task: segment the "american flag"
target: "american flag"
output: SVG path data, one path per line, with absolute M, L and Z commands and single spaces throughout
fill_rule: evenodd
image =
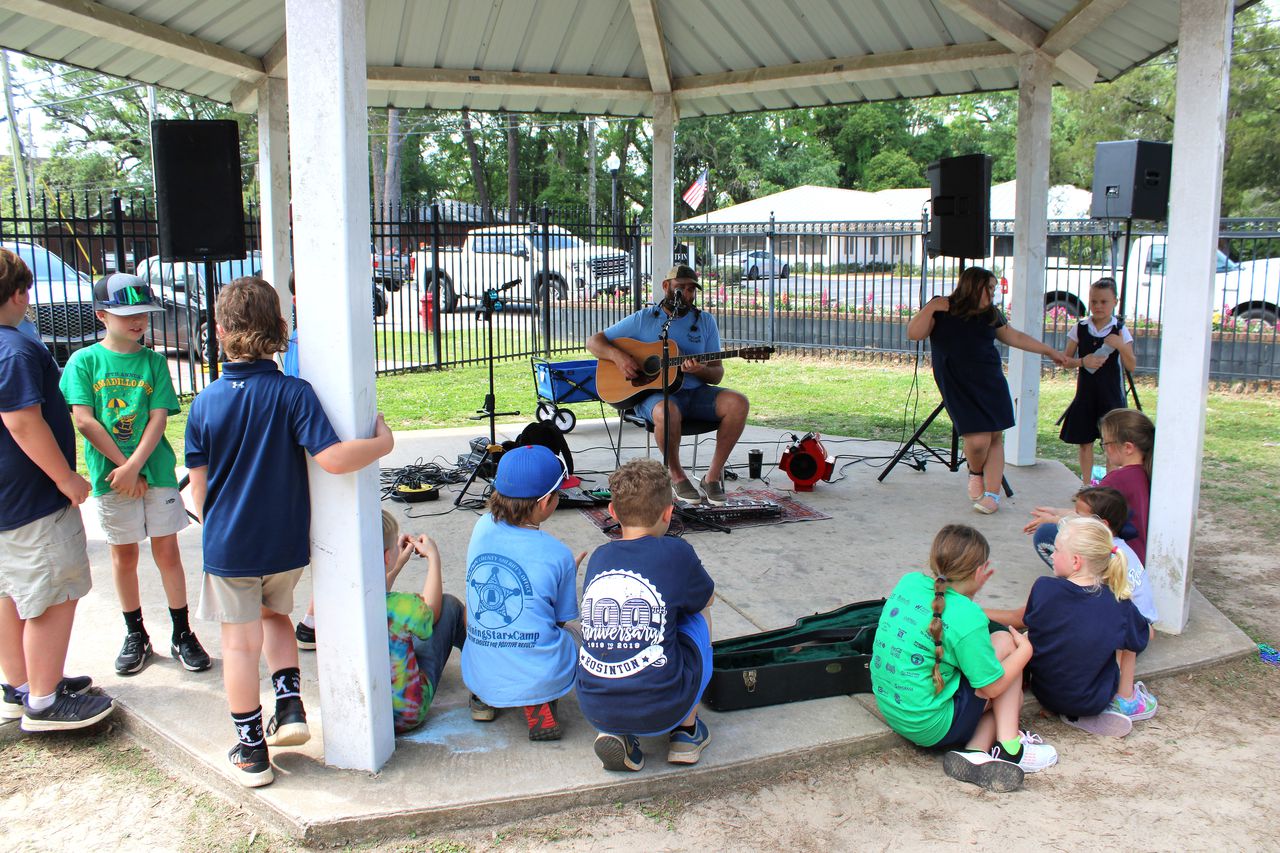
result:
M 705 167 L 698 177 L 686 190 L 681 197 L 692 209 L 697 210 L 701 205 L 705 197 L 708 185 L 708 171 Z

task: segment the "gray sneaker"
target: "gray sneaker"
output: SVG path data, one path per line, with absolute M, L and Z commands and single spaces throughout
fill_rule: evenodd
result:
M 704 477 L 700 482 L 699 486 L 709 502 L 715 505 L 723 505 L 727 503 L 727 499 L 722 480 L 709 480 Z
M 703 502 L 703 494 L 687 479 L 672 484 L 675 498 L 681 502 L 699 504 Z

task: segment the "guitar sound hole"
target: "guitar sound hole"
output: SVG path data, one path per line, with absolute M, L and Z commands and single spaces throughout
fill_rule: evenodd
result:
M 657 377 L 660 371 L 661 359 L 659 356 L 649 356 L 642 362 L 642 370 L 645 375 L 649 377 Z

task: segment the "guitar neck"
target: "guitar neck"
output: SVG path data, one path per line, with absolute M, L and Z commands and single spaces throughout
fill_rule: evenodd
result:
M 699 363 L 740 357 L 748 349 L 744 348 L 725 350 L 715 352 L 696 354 L 682 354 L 674 358 L 669 359 L 668 363 L 675 363 L 677 364 L 686 360 L 692 360 Z

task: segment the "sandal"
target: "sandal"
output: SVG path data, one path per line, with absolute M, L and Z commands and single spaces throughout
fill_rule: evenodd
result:
M 979 499 L 973 505 L 974 509 L 984 514 L 993 514 L 999 509 L 1000 495 L 999 493 L 987 491 L 983 493 Z M 986 502 L 990 500 L 989 504 Z
M 983 472 L 975 472 L 968 468 L 968 479 L 967 483 L 968 489 L 968 496 L 970 500 L 976 502 L 982 498 L 984 490 Z

